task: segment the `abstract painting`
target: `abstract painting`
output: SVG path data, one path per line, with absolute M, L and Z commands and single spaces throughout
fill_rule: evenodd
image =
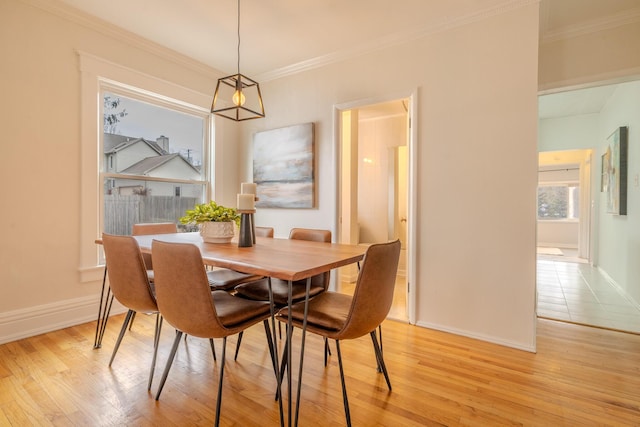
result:
M 313 122 L 255 133 L 253 140 L 253 180 L 257 185 L 257 196 L 256 207 L 263 208 L 313 208 L 315 191 L 314 184 L 314 129 Z
M 628 127 L 620 127 L 607 138 L 607 144 L 606 151 L 602 156 L 602 175 L 601 188 L 605 196 L 606 212 L 618 215 L 627 215 L 627 171 L 628 131 Z

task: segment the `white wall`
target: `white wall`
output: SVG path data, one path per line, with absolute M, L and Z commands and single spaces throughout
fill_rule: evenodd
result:
M 2 58 L 0 85 L 3 101 L 0 105 L 0 126 L 2 130 L 0 180 L 15 183 L 6 187 L 0 212 L 0 338 L 2 342 L 94 319 L 97 312 L 101 281 L 81 282 L 80 259 L 83 244 L 98 253 L 94 241 L 98 233 L 92 234 L 89 243 L 81 241 L 80 218 L 96 213 L 81 211 L 81 185 L 83 181 L 80 152 L 83 144 L 94 144 L 94 140 L 81 140 L 79 50 L 202 94 L 211 94 L 220 73 L 167 50 L 134 47 L 149 45 L 121 30 L 116 30 L 77 14 L 52 1 L 32 0 L 2 0 L 0 4 L 0 54 Z M 228 200 L 235 204 L 235 187 L 239 185 L 235 152 L 235 130 L 224 122 L 215 128 L 218 135 L 232 135 L 233 139 L 218 140 L 217 153 L 216 186 L 226 180 L 234 190 Z M 95 156 L 95 162 L 101 162 L 102 156 Z M 229 153 L 226 163 L 220 158 Z
M 390 171 L 389 162 L 391 155 L 390 148 L 406 145 L 406 116 L 386 117 L 359 121 L 358 148 L 358 208 L 359 242 L 370 243 L 383 242 L 389 240 L 389 176 Z M 371 162 L 363 162 L 365 157 Z
M 544 220 L 537 223 L 537 245 L 545 247 L 569 248 L 578 249 L 579 224 L 578 221 L 562 221 Z
M 538 127 L 538 148 L 539 152 L 560 151 L 591 148 L 595 148 L 599 143 L 598 136 L 598 122 L 599 114 L 595 113 L 593 114 L 587 114 L 557 118 L 552 118 L 540 120 Z
M 596 170 L 601 171 L 601 155 L 605 153 L 607 137 L 620 126 L 629 126 L 628 163 L 628 200 L 626 216 L 619 216 L 606 213 L 604 197 L 600 197 L 599 210 L 599 249 L 598 266 L 617 284 L 640 305 L 640 146 L 640 81 L 620 85 L 601 113 L 599 124 L 599 143 L 596 157 L 598 161 Z
M 529 4 L 434 34 L 419 40 L 358 57 L 347 61 L 265 83 L 263 89 L 267 119 L 249 123 L 243 130 L 245 162 L 243 174 L 251 177 L 251 135 L 256 131 L 312 121 L 316 124 L 316 140 L 318 203 L 314 210 L 260 209 L 257 213 L 256 223 L 275 227 L 277 235 L 284 236 L 292 226 L 336 229 L 336 173 L 337 157 L 333 106 L 360 100 L 405 97 L 417 87 L 419 96 L 415 124 L 418 128 L 417 213 L 417 324 L 459 333 L 530 350 L 535 349 L 535 197 L 537 178 L 536 136 L 538 4 Z M 514 178 L 504 181 L 505 174 Z

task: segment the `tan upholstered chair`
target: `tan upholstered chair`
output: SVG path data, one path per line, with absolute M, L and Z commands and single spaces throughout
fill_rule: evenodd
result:
M 179 341 L 183 333 L 202 338 L 223 338 L 223 342 L 216 410 L 216 427 L 219 423 L 227 337 L 238 333 L 253 325 L 262 321 L 264 325 L 275 374 L 276 366 L 273 344 L 267 320 L 270 316 L 270 306 L 269 302 L 247 300 L 235 297 L 226 292 L 210 290 L 204 265 L 199 249 L 195 245 L 163 242 L 154 240 L 152 244 L 152 253 L 156 276 L 155 285 L 159 311 L 167 322 L 176 328 L 177 332 L 156 396 L 158 400 L 175 356 Z
M 255 232 L 256 236 L 263 237 L 268 237 L 273 238 L 274 236 L 274 228 L 272 227 L 266 227 L 256 226 L 255 228 Z
M 128 309 L 127 313 L 113 351 L 109 364 L 112 364 L 128 325 L 136 312 L 156 313 L 156 324 L 154 338 L 154 349 L 147 389 L 151 388 L 157 355 L 158 342 L 162 325 L 162 318 L 159 314 L 154 293 L 149 281 L 143 258 L 138 245 L 134 238 L 130 236 L 116 236 L 103 233 L 102 238 L 111 291 L 117 300 Z
M 240 285 L 235 287 L 237 294 L 245 298 L 262 301 L 269 301 L 269 292 L 267 279 L 266 279 Z M 295 228 L 290 231 L 289 238 L 308 241 L 331 242 L 331 231 L 326 230 Z M 273 278 L 271 280 L 274 303 L 279 306 L 283 306 L 288 304 L 288 282 L 278 279 Z M 330 273 L 326 272 L 312 277 L 309 296 L 312 297 L 319 294 L 327 289 L 329 285 Z M 293 282 L 292 291 L 292 300 L 297 301 L 304 299 L 306 291 L 306 279 Z
M 349 409 L 339 342 L 342 340 L 355 339 L 367 334 L 371 336 L 377 361 L 383 373 L 390 391 L 391 385 L 380 347 L 375 334 L 376 327 L 382 323 L 388 314 L 392 304 L 396 276 L 400 251 L 400 240 L 388 243 L 374 244 L 367 249 L 357 280 L 353 296 L 327 291 L 310 300 L 308 304 L 307 331 L 335 340 L 343 392 L 343 399 L 347 425 L 351 425 Z M 291 307 L 292 320 L 294 327 L 302 327 L 304 315 L 304 302 L 298 302 Z M 287 322 L 290 308 L 284 307 L 277 314 L 277 319 L 283 322 Z M 304 347 L 300 350 L 304 355 Z
M 137 223 L 132 226 L 132 235 L 139 235 L 162 234 L 177 233 L 178 231 L 175 223 L 167 222 L 162 223 Z M 143 257 L 150 281 L 153 281 L 153 270 L 151 254 L 143 253 Z

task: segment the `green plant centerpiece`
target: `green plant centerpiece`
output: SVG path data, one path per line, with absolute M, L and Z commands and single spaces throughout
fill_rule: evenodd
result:
M 240 221 L 240 215 L 235 208 L 226 207 L 219 205 L 213 200 L 208 203 L 198 204 L 192 209 L 186 211 L 184 216 L 179 219 L 180 223 L 185 224 L 195 224 L 200 226 L 200 233 L 204 241 L 208 243 L 226 243 L 230 241 L 234 234 L 234 223 L 239 227 Z

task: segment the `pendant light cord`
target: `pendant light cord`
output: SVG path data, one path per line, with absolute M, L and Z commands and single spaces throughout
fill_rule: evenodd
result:
M 238 76 L 240 73 L 240 0 L 238 0 L 238 8 L 237 35 L 238 39 L 237 56 L 237 70 Z

